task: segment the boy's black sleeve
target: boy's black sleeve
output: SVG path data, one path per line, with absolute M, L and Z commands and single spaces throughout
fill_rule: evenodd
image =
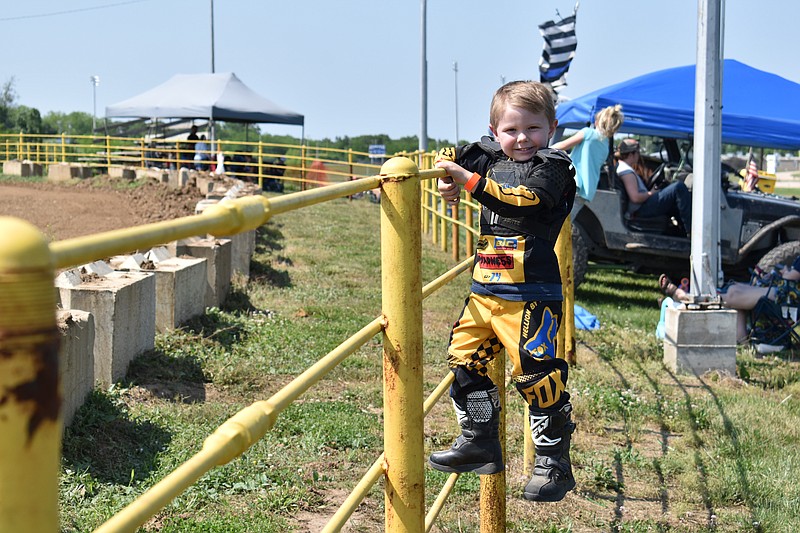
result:
M 537 191 L 549 208 L 556 204 L 562 197 L 566 193 L 575 186 L 575 170 L 571 160 L 565 152 L 553 149 L 544 149 L 536 153 L 545 159 L 546 164 L 538 165 L 534 167 L 526 184 L 530 188 Z

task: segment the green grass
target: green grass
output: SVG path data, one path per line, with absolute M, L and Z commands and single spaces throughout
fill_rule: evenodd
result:
M 800 502 L 800 456 L 796 444 L 800 435 L 800 368 L 788 352 L 757 360 L 744 348 L 738 355 L 739 378 L 711 373 L 700 378 L 671 374 L 661 365 L 662 347 L 653 334 L 659 316 L 657 279 L 622 269 L 592 267 L 576 296 L 578 303 L 598 316 L 603 327 L 595 332 L 578 331 L 577 365 L 571 368 L 568 384 L 578 426 L 571 448 L 578 488 L 559 504 L 533 504 L 522 500 L 522 401 L 512 389 L 507 396 L 507 531 L 794 531 L 800 529 L 796 508 Z M 126 378 L 108 390 L 94 392 L 65 435 L 60 492 L 62 532 L 91 531 L 199 450 L 206 436 L 241 408 L 267 397 L 380 313 L 379 207 L 371 202 L 339 200 L 277 217 L 259 230 L 250 283 L 236 282 L 229 302 L 174 332 L 158 336 L 155 350 L 135 360 Z M 145 531 L 274 532 L 319 530 L 382 451 L 381 336 L 377 336 L 280 416 L 272 430 L 243 456 L 208 473 L 145 525 Z M 464 275 L 425 301 L 424 381 L 428 392 L 445 374 L 445 350 L 450 326 L 462 307 L 469 281 Z M 478 476 L 463 474 L 439 518 L 436 532 L 479 531 Z M 425 428 L 426 453 L 450 445 L 458 429 L 446 398 L 433 409 Z M 350 522 L 350 531 L 383 531 L 383 486 L 378 484 Z M 424 239 L 423 280 L 430 281 L 451 264 L 450 258 Z M 426 467 L 426 502 L 430 505 L 447 476 Z

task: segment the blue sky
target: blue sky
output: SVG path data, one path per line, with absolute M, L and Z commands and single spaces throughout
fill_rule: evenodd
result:
M 215 72 L 233 72 L 255 91 L 281 106 L 305 115 L 307 139 L 385 133 L 395 138 L 420 133 L 420 0 L 352 0 L 328 1 L 214 0 Z M 101 77 L 95 94 L 98 117 L 104 116 L 105 106 L 124 100 L 167 80 L 175 73 L 211 72 L 210 0 L 32 0 L 4 4 L 0 17 L 4 56 L 0 66 L 0 83 L 14 78 L 19 103 L 42 111 L 93 111 L 92 74 Z M 503 80 L 538 79 L 538 63 L 543 45 L 537 24 L 573 12 L 574 0 L 427 0 L 428 136 L 453 140 L 456 131 L 455 76 L 452 63 L 458 62 L 458 132 L 461 139 L 474 139 L 486 132 L 490 97 Z M 578 48 L 562 95 L 572 97 L 655 70 L 696 63 L 697 0 L 581 0 L 577 20 Z M 795 0 L 725 1 L 725 56 L 799 82 L 800 3 Z M 262 125 L 264 132 L 300 134 L 299 127 Z

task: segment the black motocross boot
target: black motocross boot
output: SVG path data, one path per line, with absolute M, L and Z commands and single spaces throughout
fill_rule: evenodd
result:
M 432 453 L 428 460 L 430 467 L 445 472 L 473 472 L 481 475 L 498 473 L 504 471 L 504 465 L 498 431 L 500 406 L 498 391 L 496 387 L 489 390 L 473 391 L 462 397 L 452 397 L 453 404 L 462 432 L 449 450 Z
M 536 410 L 530 409 L 530 421 L 532 437 L 535 447 L 535 460 L 533 476 L 526 486 L 523 494 L 525 499 L 533 501 L 556 502 L 562 500 L 568 491 L 572 490 L 576 485 L 572 472 L 569 452 L 571 436 L 576 426 L 571 420 L 572 405 L 567 403 L 556 411 Z

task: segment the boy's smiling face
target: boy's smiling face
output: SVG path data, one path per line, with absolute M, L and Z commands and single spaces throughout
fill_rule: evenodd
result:
M 506 106 L 505 110 L 500 117 L 496 126 L 490 128 L 496 139 L 500 144 L 502 151 L 515 162 L 523 162 L 531 159 L 539 149 L 547 147 L 557 125 L 557 121 L 549 122 L 544 113 L 533 113 L 525 109 L 513 106 Z

